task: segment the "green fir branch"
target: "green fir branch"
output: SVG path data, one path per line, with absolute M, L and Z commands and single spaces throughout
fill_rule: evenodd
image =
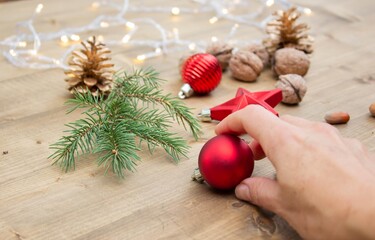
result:
M 146 125 L 135 123 L 130 124 L 130 121 L 128 125 L 128 130 L 143 140 L 145 140 L 149 145 L 149 149 L 153 147 L 161 146 L 171 156 L 175 162 L 179 161 L 181 155 L 187 157 L 189 147 L 186 145 L 186 141 L 172 133 L 169 133 L 166 129 L 150 127 Z
M 118 117 L 121 119 L 130 119 L 139 123 L 141 123 L 149 127 L 159 128 L 163 128 L 164 129 L 168 128 L 171 123 L 167 114 L 163 113 L 161 110 L 157 109 L 151 109 L 144 107 L 142 108 L 137 109 L 137 111 L 132 110 L 122 114 Z
M 133 104 L 138 104 L 139 100 L 143 101 L 145 103 L 161 104 L 169 115 L 171 117 L 179 123 L 177 124 L 182 124 L 186 130 L 188 125 L 196 141 L 201 133 L 200 126 L 196 119 L 193 115 L 190 109 L 186 106 L 178 99 L 169 95 L 171 94 L 163 95 L 161 90 L 144 86 L 131 85 L 127 82 L 118 82 L 118 88 L 116 89 L 117 95 L 121 95 L 125 99 L 128 101 L 132 101 Z
M 74 94 L 74 98 L 70 99 L 65 102 L 65 104 L 68 108 L 67 113 L 68 114 L 78 109 L 87 108 L 91 109 L 92 108 L 98 108 L 103 101 L 104 99 L 104 95 L 94 96 L 89 92 L 83 93 L 75 92 Z
M 69 129 L 64 131 L 70 135 L 64 136 L 57 142 L 49 147 L 55 151 L 52 155 L 51 154 L 48 158 L 54 159 L 53 165 L 57 164 L 66 172 L 72 169 L 75 169 L 75 161 L 79 154 L 88 153 L 92 151 L 94 142 L 96 138 L 98 132 L 102 123 L 98 117 L 97 119 L 90 115 L 86 114 L 87 117 L 84 119 L 80 119 L 72 123 L 66 125 Z
M 142 69 L 136 70 L 138 69 L 133 69 L 132 73 L 130 74 L 125 71 L 121 71 L 115 74 L 114 79 L 115 79 L 115 83 L 124 82 L 130 83 L 130 84 L 139 86 L 143 85 L 150 88 L 160 88 L 160 83 L 165 81 L 164 80 L 159 78 L 158 74 L 153 68 L 149 67 L 148 68 Z
M 67 134 L 50 147 L 55 152 L 48 157 L 54 160 L 53 164 L 59 165 L 63 170 L 67 171 L 75 168 L 76 159 L 83 153 L 99 153 L 98 164 L 104 166 L 106 173 L 110 170 L 120 177 L 124 178 L 124 171 L 134 171 L 139 160 L 138 152 L 142 142 L 146 142 L 151 154 L 155 147 L 162 147 L 171 156 L 174 161 L 178 162 L 182 156 L 186 158 L 189 148 L 185 140 L 170 131 L 171 123 L 175 121 L 186 129 L 190 129 L 196 140 L 201 132 L 198 122 L 191 112 L 192 111 L 178 99 L 168 94 L 166 96 L 160 89 L 160 80 L 155 69 L 149 68 L 144 70 L 135 70 L 130 74 L 126 72 L 121 72 L 116 74 L 114 89 L 108 97 L 100 96 L 93 96 L 90 92 L 84 93 L 75 93 L 74 98 L 67 101 L 68 114 L 78 109 L 83 109 L 83 118 L 67 125 Z
M 136 152 L 140 150 L 136 145 L 134 135 L 128 132 L 127 127 L 122 121 L 117 124 L 105 124 L 102 130 L 100 135 L 97 140 L 97 146 L 94 153 L 99 153 L 103 155 L 98 159 L 98 165 L 104 165 L 106 174 L 110 168 L 113 172 L 120 177 L 124 178 L 124 170 L 135 171 L 136 161 L 140 161 L 140 159 Z

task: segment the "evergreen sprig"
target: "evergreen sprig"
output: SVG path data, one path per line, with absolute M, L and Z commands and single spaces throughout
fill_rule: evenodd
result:
M 82 154 L 89 153 L 99 153 L 98 165 L 104 165 L 106 173 L 109 169 L 123 179 L 125 170 L 134 171 L 140 158 L 137 153 L 141 148 L 141 142 L 146 142 L 149 150 L 152 154 L 154 148 L 160 146 L 171 156 L 174 161 L 179 162 L 181 155 L 186 157 L 189 148 L 185 140 L 170 131 L 170 127 L 173 121 L 184 126 L 186 131 L 188 127 L 196 140 L 201 132 L 199 123 L 193 115 L 190 108 L 186 106 L 178 99 L 169 94 L 165 95 L 160 89 L 162 80 L 158 78 L 158 74 L 153 68 L 135 70 L 130 74 L 124 71 L 115 75 L 115 87 L 107 99 L 102 96 L 93 96 L 90 92 L 84 93 L 75 93 L 74 98 L 67 101 L 68 109 L 67 114 L 79 109 L 85 109 L 82 113 L 84 117 L 66 125 L 68 127 L 67 136 L 63 136 L 60 140 L 49 147 L 55 151 L 49 157 L 66 172 L 75 168 L 76 159 Z

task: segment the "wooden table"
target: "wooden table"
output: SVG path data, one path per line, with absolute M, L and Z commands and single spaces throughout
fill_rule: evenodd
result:
M 110 174 L 104 177 L 103 169 L 97 167 L 94 156 L 83 157 L 78 163 L 75 171 L 64 174 L 46 158 L 52 153 L 48 146 L 60 138 L 65 124 L 78 118 L 79 114 L 65 115 L 66 108 L 62 104 L 71 96 L 65 89 L 64 75 L 62 69 L 37 70 L 16 68 L 0 57 L 0 239 L 264 239 L 297 239 L 296 233 L 279 217 L 264 213 L 254 206 L 238 201 L 233 194 L 220 194 L 189 180 L 193 170 L 197 165 L 197 158 L 202 145 L 213 136 L 216 123 L 203 123 L 204 135 L 196 143 L 190 134 L 177 127 L 179 134 L 188 139 L 191 149 L 188 158 L 176 166 L 160 148 L 151 156 L 145 151 L 141 152 L 142 161 L 136 173 L 127 173 L 124 181 Z M 372 0 L 300 1 L 294 2 L 313 9 L 313 16 L 300 19 L 309 23 L 316 41 L 311 67 L 307 76 L 308 92 L 303 102 L 298 106 L 279 105 L 276 110 L 281 114 L 290 114 L 321 122 L 326 112 L 337 110 L 348 111 L 351 116 L 350 123 L 337 127 L 343 135 L 360 139 L 372 151 L 375 147 L 374 135 L 375 119 L 369 116 L 368 107 L 375 99 L 375 72 L 374 68 L 375 40 L 375 6 Z M 62 28 L 80 26 L 89 23 L 99 13 L 89 8 L 91 1 L 30 0 L 0 4 L 0 40 L 13 34 L 17 22 L 28 19 L 38 2 L 43 2 L 45 7 L 35 23 L 39 31 L 56 31 Z M 211 25 L 207 22 L 213 13 L 187 14 L 173 17 L 166 13 L 152 13 L 145 15 L 157 20 L 168 29 L 179 28 L 180 38 L 207 41 L 213 36 L 224 39 L 234 22 L 224 21 Z M 245 83 L 234 80 L 228 72 L 224 74 L 221 85 L 209 95 L 204 97 L 193 97 L 184 101 L 198 113 L 200 109 L 216 105 L 232 97 L 239 86 L 253 91 L 274 89 L 275 80 L 270 70 L 265 70 L 256 83 Z M 181 85 L 177 64 L 182 52 L 175 53 L 149 60 L 137 66 L 153 65 L 167 81 L 164 86 L 166 92 L 177 93 Z M 113 47 L 113 58 L 117 68 L 129 68 L 134 57 L 149 50 L 141 47 Z M 263 35 L 259 30 L 241 25 L 234 39 L 250 41 L 262 39 Z M 254 175 L 273 176 L 275 172 L 267 159 L 256 163 Z M 55 42 L 44 45 L 43 53 L 58 57 L 65 49 Z M 122 30 L 104 29 L 94 34 L 103 34 L 106 39 L 117 35 Z M 176 5 L 176 0 L 145 1 L 153 4 Z M 156 33 L 145 30 L 143 37 L 155 37 Z M 128 18 L 140 17 L 134 13 L 129 13 Z

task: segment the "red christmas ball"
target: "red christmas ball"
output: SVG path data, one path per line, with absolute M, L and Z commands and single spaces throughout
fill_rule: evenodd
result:
M 203 178 L 208 184 L 214 188 L 222 190 L 228 190 L 232 189 L 240 183 L 243 179 L 250 177 L 253 171 L 254 165 L 253 153 L 247 143 L 243 140 L 236 136 L 224 134 L 223 135 L 219 135 L 211 139 L 203 146 L 199 155 L 198 163 L 200 172 Z
M 179 94 L 179 98 L 185 98 L 191 96 L 194 92 L 198 94 L 206 94 L 216 88 L 220 82 L 222 75 L 222 71 L 219 62 L 216 57 L 210 54 L 204 53 L 199 53 L 191 56 L 186 60 L 182 67 L 181 73 L 182 79 L 185 84 L 183 85 Z

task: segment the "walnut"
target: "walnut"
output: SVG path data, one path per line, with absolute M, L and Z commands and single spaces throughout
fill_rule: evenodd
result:
M 234 54 L 229 63 L 229 69 L 231 70 L 233 78 L 243 81 L 251 82 L 255 81 L 260 74 L 263 69 L 263 65 L 262 61 L 258 56 L 251 52 L 247 51 L 238 51 L 238 52 Z
M 251 44 L 243 48 L 243 50 L 249 51 L 255 54 L 262 60 L 263 66 L 263 67 L 267 67 L 269 64 L 269 59 L 270 59 L 268 51 L 266 49 L 263 45 L 257 44 Z
M 282 102 L 288 104 L 297 104 L 302 101 L 302 100 L 306 93 L 307 89 L 306 80 L 305 82 L 304 78 L 299 75 L 295 74 L 288 74 L 286 75 L 281 75 L 279 76 L 279 80 L 276 84 L 275 87 L 281 89 L 283 97 L 282 98 Z
M 233 48 L 229 44 L 221 42 L 214 42 L 207 46 L 206 53 L 208 53 L 216 57 L 218 60 L 220 64 L 222 71 L 225 71 L 227 68 L 229 64 L 229 62 L 232 56 L 232 52 Z
M 281 75 L 290 74 L 297 74 L 303 76 L 308 72 L 310 61 L 307 55 L 302 51 L 292 48 L 284 48 L 276 51 L 276 52 L 273 59 L 273 64 L 272 68 L 274 72 L 277 76 Z

